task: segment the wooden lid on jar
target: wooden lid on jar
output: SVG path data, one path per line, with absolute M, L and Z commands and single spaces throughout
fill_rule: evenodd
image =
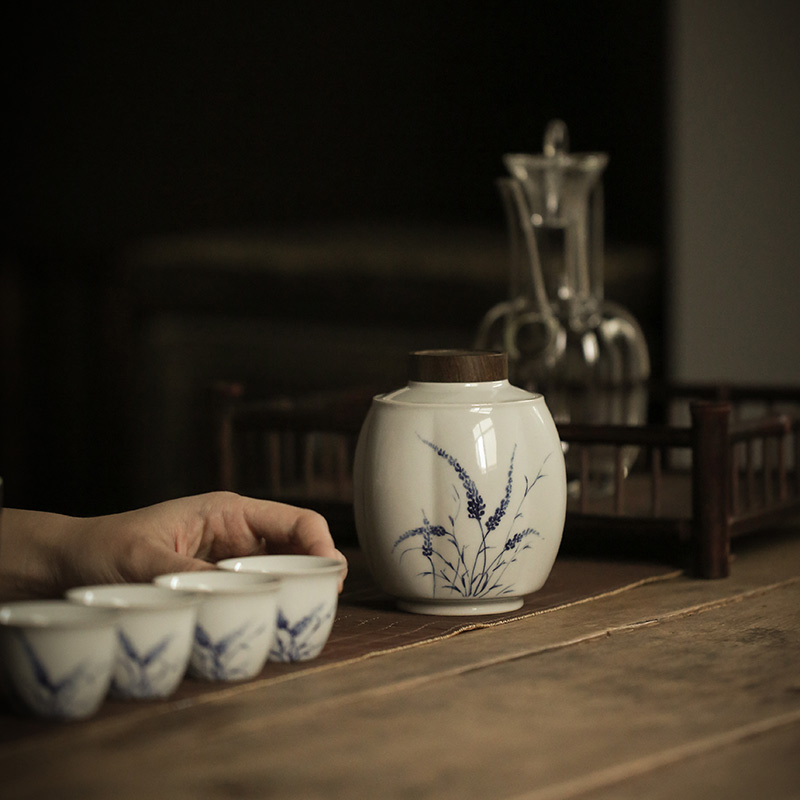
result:
M 504 380 L 508 378 L 508 361 L 506 352 L 447 349 L 414 351 L 410 354 L 409 377 L 410 381 L 432 382 L 468 383 Z

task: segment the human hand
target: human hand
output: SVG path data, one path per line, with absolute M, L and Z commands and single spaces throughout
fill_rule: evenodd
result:
M 324 517 L 313 511 L 275 502 L 245 497 L 229 492 L 213 492 L 178 499 L 119 514 L 90 518 L 77 518 L 32 511 L 5 510 L 0 531 L 0 594 L 7 596 L 58 595 L 71 586 L 104 583 L 150 581 L 158 574 L 177 571 L 213 569 L 215 562 L 223 558 L 263 553 L 303 553 L 345 559 L 335 546 Z

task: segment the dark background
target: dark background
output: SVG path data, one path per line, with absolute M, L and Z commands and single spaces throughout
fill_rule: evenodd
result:
M 136 352 L 130 320 L 146 308 L 182 305 L 181 291 L 159 297 L 158 283 L 130 292 L 130 275 L 120 278 L 119 254 L 148 238 L 225 231 L 274 233 L 342 226 L 422 226 L 439 230 L 502 230 L 501 209 L 492 181 L 502 172 L 502 153 L 539 150 L 546 121 L 559 116 L 570 126 L 572 150 L 606 150 L 606 233 L 609 249 L 639 246 L 655 256 L 657 288 L 664 279 L 667 22 L 664 3 L 629 0 L 539 2 L 320 2 L 12 3 L 4 7 L 4 32 L 7 194 L 2 255 L 3 382 L 0 472 L 6 480 L 6 504 L 94 514 L 157 498 L 133 491 L 126 434 L 137 404 L 121 400 Z M 647 308 L 649 327 L 658 329 L 662 308 Z M 269 308 L 269 283 L 259 282 L 264 308 Z M 357 296 L 348 314 L 359 314 Z

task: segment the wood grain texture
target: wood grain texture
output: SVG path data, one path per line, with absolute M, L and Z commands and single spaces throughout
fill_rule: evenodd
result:
M 284 681 L 291 675 L 310 669 L 314 670 L 357 660 L 454 636 L 478 628 L 501 625 L 525 616 L 536 615 L 577 603 L 584 603 L 605 595 L 629 591 L 646 582 L 672 579 L 681 572 L 661 564 L 647 562 L 559 557 L 543 588 L 525 597 L 523 606 L 517 610 L 500 614 L 469 616 L 420 616 L 398 610 L 392 598 L 382 592 L 369 574 L 363 554 L 358 550 L 346 549 L 349 571 L 330 637 L 322 654 L 312 661 L 287 664 L 268 662 L 257 677 L 248 683 L 248 690 L 275 681 Z M 171 707 L 184 708 L 194 702 L 210 702 L 209 694 L 228 693 L 225 685 L 186 678 L 170 698 L 159 702 L 159 713 L 167 713 Z M 49 730 L 53 723 L 34 719 L 20 719 L 0 712 L 0 745 Z M 142 705 L 108 697 L 91 724 L 108 718 L 142 713 Z
M 167 711 L 156 704 L 128 717 L 67 726 L 0 748 L 4 798 L 187 798 L 504 798 L 515 799 L 691 796 L 711 783 L 722 797 L 752 797 L 752 786 L 768 774 L 779 798 L 798 772 L 787 759 L 800 729 L 800 623 L 800 542 L 795 538 L 752 547 L 736 559 L 730 579 L 710 582 L 677 578 L 500 626 L 338 667 L 310 670 L 267 685 L 237 685 L 210 700 Z
M 424 350 L 411 353 L 409 359 L 409 379 L 415 381 L 463 383 L 467 382 L 500 381 L 508 378 L 508 369 L 507 354 L 503 352 L 458 350 Z
M 598 787 L 591 794 L 592 800 L 673 800 L 677 797 L 687 800 L 707 800 L 720 797 L 765 798 L 772 800 L 796 800 L 799 793 L 800 779 L 797 762 L 800 751 L 800 724 L 775 725 L 769 730 L 739 730 L 741 737 L 706 750 L 701 750 L 660 766 L 653 765 L 645 771 L 619 781 L 609 782 L 604 788 Z

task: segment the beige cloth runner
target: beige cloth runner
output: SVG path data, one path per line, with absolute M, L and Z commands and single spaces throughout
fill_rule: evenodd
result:
M 348 663 L 409 647 L 418 646 L 471 630 L 509 623 L 515 620 L 629 590 L 646 583 L 671 578 L 681 573 L 672 566 L 661 563 L 559 557 L 543 589 L 528 596 L 520 609 L 502 614 L 459 617 L 418 615 L 396 610 L 393 600 L 382 593 L 371 578 L 358 551 L 347 552 L 350 568 L 331 635 L 323 653 L 313 661 L 290 664 L 267 663 L 262 672 L 254 681 L 259 684 L 287 680 L 308 670 L 343 667 Z M 146 713 L 148 709 L 161 712 L 193 702 L 214 700 L 215 695 L 224 696 L 238 684 L 215 684 L 187 678 L 171 698 L 160 701 L 128 701 L 108 699 L 93 719 L 107 719 L 116 716 Z M 16 740 L 50 729 L 58 723 L 14 717 L 3 708 L 0 712 L 0 743 Z
M 526 596 L 523 606 L 515 611 L 491 615 L 453 616 L 432 616 L 407 613 L 396 608 L 392 599 L 382 593 L 371 578 L 358 554 L 348 554 L 351 566 L 345 589 L 341 597 L 336 622 L 325 650 L 315 664 L 364 658 L 441 639 L 467 631 L 497 625 L 630 589 L 642 584 L 679 575 L 680 571 L 666 564 L 568 558 L 559 558 L 542 590 Z M 278 667 L 285 670 L 296 669 L 299 665 L 287 665 Z

